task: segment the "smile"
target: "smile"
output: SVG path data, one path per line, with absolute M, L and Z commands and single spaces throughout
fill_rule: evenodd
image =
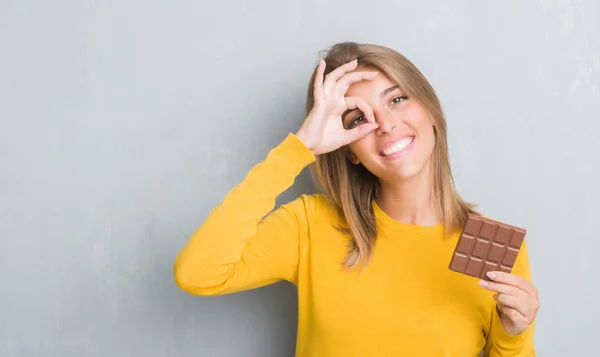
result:
M 410 136 L 396 142 L 388 146 L 384 149 L 382 151 L 380 154 L 382 156 L 388 156 L 401 151 L 408 147 L 414 140 L 414 136 Z

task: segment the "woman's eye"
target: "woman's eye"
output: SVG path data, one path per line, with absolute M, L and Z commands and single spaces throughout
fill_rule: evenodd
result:
M 392 104 L 398 104 L 402 102 L 408 98 L 405 96 L 398 96 L 400 97 L 396 97 L 392 99 Z
M 366 120 L 366 117 L 365 119 L 364 114 L 353 119 L 349 122 L 349 128 L 352 128 L 360 124 L 361 122 Z

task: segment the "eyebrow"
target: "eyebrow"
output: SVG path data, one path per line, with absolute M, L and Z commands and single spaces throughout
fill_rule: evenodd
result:
M 400 89 L 400 86 L 396 85 L 394 86 L 393 86 L 384 90 L 380 95 L 381 99 L 382 98 L 388 94 L 398 89 Z
M 386 89 L 381 92 L 380 97 L 381 98 L 385 97 L 388 94 L 398 89 L 400 89 L 400 86 L 396 85 Z M 360 110 L 357 108 L 356 109 L 346 110 L 342 115 L 342 119 L 345 119 L 346 115 L 347 115 L 356 110 Z

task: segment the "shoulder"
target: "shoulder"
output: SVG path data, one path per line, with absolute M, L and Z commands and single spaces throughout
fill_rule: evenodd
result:
M 337 216 L 337 211 L 334 203 L 330 197 L 324 194 L 318 193 L 311 194 L 302 194 L 295 199 L 283 205 L 283 207 L 293 211 L 298 215 L 305 216 L 308 222 L 309 223 L 316 220 L 334 220 Z
M 287 203 L 286 205 L 293 208 L 305 210 L 308 213 L 328 211 L 335 211 L 335 205 L 330 197 L 324 194 L 318 193 L 314 193 L 312 194 L 303 194 L 299 196 L 295 199 Z

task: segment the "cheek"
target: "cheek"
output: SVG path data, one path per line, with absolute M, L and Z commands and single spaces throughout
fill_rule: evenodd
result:
M 426 110 L 417 105 L 412 106 L 410 112 L 408 116 L 408 120 L 410 121 L 410 125 L 419 130 L 422 130 L 433 126 L 433 122 L 430 116 Z
M 414 116 L 411 116 L 411 126 L 416 129 L 422 141 L 426 141 L 428 143 L 434 141 L 435 136 L 433 126 L 433 122 L 427 113 L 422 111 L 417 111 Z
M 367 158 L 370 153 L 369 148 L 370 143 L 369 145 L 367 138 L 363 138 L 350 144 L 349 147 L 352 153 L 362 161 L 363 161 Z
M 429 156 L 433 155 L 433 154 L 435 147 L 435 141 L 436 141 L 434 132 L 432 127 L 430 127 L 429 132 L 429 138 L 427 150 L 427 155 Z
M 436 142 L 433 126 L 430 125 L 423 129 L 422 136 L 423 134 L 422 141 L 423 145 L 421 149 L 422 154 L 424 162 L 432 158 L 435 147 L 435 140 Z
M 434 129 L 432 124 L 428 121 L 427 122 L 423 124 L 421 128 L 418 130 L 420 131 L 422 136 L 424 136 L 427 140 L 428 141 L 433 141 L 435 137 Z

